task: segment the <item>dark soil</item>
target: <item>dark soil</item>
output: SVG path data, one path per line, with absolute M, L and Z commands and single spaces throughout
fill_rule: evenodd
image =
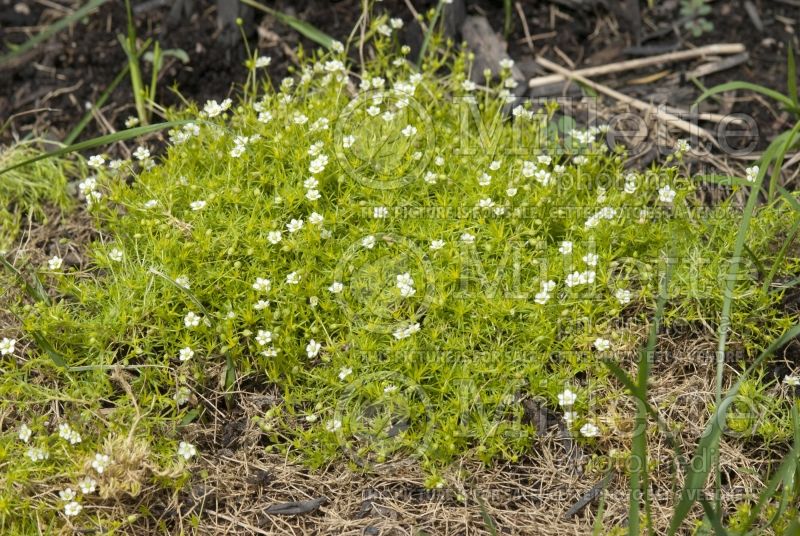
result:
M 797 44 L 796 26 L 800 23 L 800 4 L 791 0 L 753 0 L 760 28 L 739 0 L 719 0 L 712 3 L 712 30 L 696 38 L 680 23 L 679 0 L 659 0 L 652 10 L 642 0 L 641 17 L 614 0 L 522 0 L 512 12 L 509 52 L 527 78 L 542 72 L 532 59 L 539 53 L 563 65 L 566 57 L 578 67 L 615 62 L 634 57 L 712 43 L 743 42 L 751 58 L 744 64 L 703 78 L 706 87 L 729 80 L 748 80 L 786 91 L 786 42 Z M 12 63 L 0 66 L 0 120 L 11 119 L 10 126 L 0 133 L 0 143 L 35 134 L 62 140 L 123 68 L 127 59 L 116 37 L 126 29 L 125 4 L 117 0 L 105 4 L 100 10 Z M 214 1 L 200 0 L 191 19 L 169 24 L 170 1 L 133 1 L 138 38 L 158 40 L 163 48 L 182 48 L 191 59 L 187 66 L 170 57 L 160 77 L 158 102 L 166 106 L 179 105 L 183 99 L 201 102 L 232 95 L 245 78 L 243 47 L 221 45 Z M 599 80 L 630 95 L 659 104 L 687 107 L 701 91 L 684 77 L 691 64 L 685 63 L 608 77 Z M 18 44 L 83 3 L 76 0 L 0 0 L 0 43 Z M 267 4 L 302 19 L 344 41 L 358 17 L 360 0 L 278 0 Z M 300 44 L 308 49 L 314 45 L 271 17 L 257 12 L 249 32 L 251 43 L 274 60 L 269 73 L 278 80 L 286 75 L 295 60 L 292 51 Z M 710 103 L 714 111 L 748 113 L 755 117 L 760 129 L 760 146 L 787 126 L 788 115 L 752 96 L 738 95 L 736 102 Z M 125 119 L 135 113 L 130 85 L 127 79 L 117 88 L 83 134 L 83 139 L 123 128 Z M 468 14 L 484 14 L 497 32 L 503 32 L 505 19 L 502 0 L 466 0 Z M 380 7 L 405 20 L 407 29 L 416 24 L 404 0 L 386 0 Z M 629 81 L 665 68 L 672 72 L 650 83 L 633 84 Z M 412 0 L 417 11 L 423 13 L 435 4 L 433 0 Z M 531 47 L 520 19 L 519 9 L 525 14 Z

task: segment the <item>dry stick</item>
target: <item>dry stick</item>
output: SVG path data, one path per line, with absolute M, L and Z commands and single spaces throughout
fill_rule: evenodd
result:
M 534 47 L 532 38 L 530 33 L 529 28 L 523 8 L 520 2 L 515 2 L 515 8 L 520 18 L 522 24 L 525 37 L 525 41 L 529 48 L 532 53 L 534 52 Z
M 746 51 L 744 45 L 736 43 L 734 44 L 714 44 L 687 50 L 679 51 L 653 56 L 582 69 L 574 71 L 574 74 L 585 76 L 593 76 L 609 74 L 664 63 L 682 61 L 708 55 L 738 54 Z M 528 86 L 532 88 L 565 81 L 564 75 L 556 74 L 531 79 Z
M 643 111 L 652 113 L 655 117 L 692 135 L 704 138 L 711 142 L 714 146 L 719 147 L 718 143 L 709 132 L 657 107 L 635 98 L 626 95 L 608 87 L 590 80 L 576 72 L 572 72 L 542 57 L 537 57 L 536 61 L 544 68 L 555 72 L 567 79 L 572 79 L 618 101 Z

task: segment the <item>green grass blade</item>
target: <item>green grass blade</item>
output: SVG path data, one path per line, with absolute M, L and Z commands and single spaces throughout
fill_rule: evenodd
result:
M 191 120 L 175 120 L 124 130 L 111 134 L 98 137 L 75 144 L 22 161 L 1 170 L 0 175 L 7 172 L 44 159 L 61 156 L 67 154 L 134 138 L 169 128 L 186 124 L 192 122 Z
M 743 382 L 749 377 L 752 372 L 762 364 L 764 360 L 789 341 L 800 335 L 800 325 L 795 325 L 776 340 L 756 358 L 753 362 L 740 376 L 725 396 L 710 419 L 706 426 L 691 462 L 688 466 L 686 482 L 681 492 L 679 502 L 675 507 L 668 532 L 671 536 L 676 534 L 702 490 L 712 466 L 712 452 L 716 452 L 721 434 L 722 424 L 725 420 L 728 408 L 735 399 Z
M 769 200 L 773 200 L 776 189 L 779 185 L 778 183 L 782 170 L 783 163 L 786 154 L 799 138 L 797 133 L 800 133 L 800 121 L 788 133 L 784 133 L 773 141 L 770 146 L 775 145 L 775 161 L 769 187 Z M 786 135 L 785 141 L 781 136 Z
M 33 277 L 34 283 L 32 283 L 11 263 L 2 256 L 0 256 L 0 264 L 8 270 L 22 286 L 29 298 L 35 301 L 50 304 L 50 298 L 44 289 L 40 281 L 35 276 Z
M 779 267 L 783 265 L 784 258 L 789 247 L 793 242 L 800 228 L 800 218 L 798 218 L 793 225 L 787 234 L 787 236 L 777 254 L 772 264 L 772 266 L 762 285 L 762 292 L 767 292 L 773 281 Z
M 793 45 L 790 41 L 788 49 L 787 68 L 787 85 L 789 96 L 796 108 L 800 107 L 800 102 L 798 99 L 797 74 L 797 63 L 795 58 Z
M 423 40 L 417 60 L 417 66 L 420 66 L 430 44 L 435 28 L 444 6 L 444 0 L 439 0 L 436 7 L 432 18 L 429 24 L 428 29 L 425 34 Z
M 721 516 L 706 499 L 702 498 L 699 501 L 705 513 L 705 517 L 711 526 L 716 536 L 728 536 L 728 533 L 722 525 Z
M 784 491 L 780 505 L 772 517 L 768 526 L 772 526 L 780 517 L 788 504 L 788 495 L 791 488 L 800 453 L 800 418 L 796 403 L 792 408 L 792 418 L 794 426 L 795 435 L 793 447 L 785 457 L 779 468 L 769 481 L 766 487 L 761 493 L 755 506 L 751 510 L 751 514 L 739 530 L 746 533 L 758 518 L 767 502 L 775 496 L 779 486 L 783 483 Z
M 734 288 L 739 276 L 739 268 L 750 223 L 768 167 L 764 164 L 759 170 L 756 180 L 751 189 L 736 236 L 729 269 L 725 278 L 723 300 L 720 323 L 718 331 L 718 341 L 716 357 L 716 365 L 715 402 L 718 408 L 722 401 L 722 390 L 725 361 L 725 352 L 727 345 L 728 333 L 730 329 L 730 320 L 733 301 Z M 721 484 L 719 471 L 717 470 L 715 480 L 715 493 L 716 507 L 720 508 L 720 492 Z M 715 463 L 718 467 L 718 459 Z
M 334 39 L 314 26 L 292 16 L 253 0 L 240 0 L 242 3 L 270 14 L 277 18 L 278 20 L 292 28 L 309 39 L 328 49 L 331 49 Z
M 649 504 L 647 458 L 647 411 L 641 402 L 637 407 L 634 423 L 635 434 L 632 440 L 631 455 L 638 462 L 633 465 L 630 476 L 629 521 L 629 535 L 638 536 L 642 533 L 639 525 L 640 499 L 644 500 L 646 511 L 648 533 L 652 532 L 652 521 L 650 517 Z M 651 358 L 654 354 L 657 343 L 660 325 L 663 318 L 665 305 L 667 300 L 669 281 L 671 273 L 672 263 L 668 263 L 666 271 L 662 279 L 654 317 L 649 334 L 646 347 L 640 354 L 637 376 L 638 397 L 640 402 L 647 400 L 648 383 Z
M 484 502 L 482 498 L 479 497 L 478 500 L 482 518 L 487 529 L 492 536 L 497 536 L 498 533 L 496 525 L 493 519 L 489 513 Z
M 50 342 L 38 331 L 34 331 L 30 333 L 38 347 L 44 351 L 48 355 L 55 365 L 61 368 L 69 368 L 65 358 L 58 352 L 54 348 Z
M 736 81 L 718 85 L 708 89 L 695 101 L 695 105 L 713 95 L 724 92 L 734 90 L 747 90 L 759 93 L 779 102 L 787 107 L 788 109 L 796 111 L 797 108 L 790 98 L 776 91 L 761 85 L 740 81 Z
M 108 0 L 90 0 L 88 3 L 71 14 L 46 27 L 45 29 L 21 45 L 9 52 L 0 56 L 0 65 L 1 65 L 23 54 L 67 27 L 85 17 Z
M 93 117 L 93 112 L 100 109 L 113 92 L 129 73 L 129 66 L 127 63 L 93 104 L 91 108 L 65 138 L 63 144 L 68 145 L 73 143 L 83 131 Z

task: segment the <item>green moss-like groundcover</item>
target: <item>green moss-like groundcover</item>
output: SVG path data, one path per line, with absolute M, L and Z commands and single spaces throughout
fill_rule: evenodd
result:
M 35 377 L 48 354 L 8 371 L 4 389 L 34 433 L 29 443 L 5 439 L 6 462 L 18 480 L 49 474 L 68 483 L 90 473 L 95 453 L 114 453 L 109 440 L 133 435 L 146 443 L 155 465 L 173 467 L 186 422 L 214 421 L 200 400 L 248 382 L 280 396 L 257 420 L 275 449 L 288 450 L 313 467 L 341 457 L 362 465 L 414 458 L 430 472 L 464 454 L 487 460 L 514 459 L 528 451 L 536 429 L 523 418 L 522 399 L 539 398 L 564 417 L 578 440 L 590 443 L 619 432 L 603 413 L 608 399 L 624 396 L 601 361 L 609 357 L 627 366 L 642 340 L 667 263 L 673 264 L 666 321 L 716 327 L 740 213 L 732 199 L 708 209 L 695 196 L 700 183 L 682 174 L 685 146 L 678 147 L 665 166 L 637 172 L 624 171 L 624 150 L 606 147 L 603 127 L 577 130 L 551 104 L 537 110 L 525 105 L 504 116 L 508 68 L 497 85 L 476 88 L 468 80 L 469 57 L 432 54 L 419 72 L 401 55 L 387 54 L 392 39 L 378 35 L 374 43 L 378 56 L 361 75 L 346 72 L 344 52 L 311 57 L 297 75 L 257 96 L 247 92 L 240 104 L 211 102 L 177 115 L 193 122 L 173 129 L 167 154 L 155 160 L 141 147 L 125 162 L 91 159 L 97 173 L 80 186 L 107 239 L 92 248 L 94 268 L 90 273 L 48 273 L 61 298 L 23 310 L 26 330 L 40 334 L 75 370 L 58 373 L 63 420 L 82 434 L 82 443 L 69 445 L 35 414 L 42 394 L 9 386 Z M 780 292 L 764 292 L 754 278 L 762 274 L 748 256 L 736 287 L 732 341 L 747 351 L 759 350 L 791 324 L 778 306 Z M 756 211 L 746 244 L 762 269 L 771 269 L 791 212 L 779 201 Z M 34 445 L 49 450 L 49 459 L 32 463 L 23 453 Z M 777 277 L 796 269 L 796 260 L 782 261 Z M 113 378 L 112 366 L 125 366 L 125 382 Z M 58 503 L 49 497 L 30 500 Z

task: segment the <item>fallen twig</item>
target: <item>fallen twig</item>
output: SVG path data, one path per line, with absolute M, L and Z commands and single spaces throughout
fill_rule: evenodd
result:
M 618 101 L 643 111 L 651 113 L 657 118 L 694 136 L 702 137 L 718 147 L 718 143 L 709 132 L 658 107 L 627 95 L 601 84 L 592 81 L 576 72 L 571 71 L 542 57 L 537 57 L 537 62 L 543 67 L 559 74 L 568 79 L 572 79 Z
M 736 43 L 732 44 L 714 44 L 687 50 L 678 51 L 649 57 L 625 61 L 577 70 L 572 73 L 582 76 L 596 76 L 636 69 L 657 64 L 682 61 L 709 55 L 718 55 L 739 54 L 746 51 L 744 44 Z M 565 81 L 565 77 L 559 74 L 533 78 L 529 82 L 529 87 L 532 88 L 559 82 Z

